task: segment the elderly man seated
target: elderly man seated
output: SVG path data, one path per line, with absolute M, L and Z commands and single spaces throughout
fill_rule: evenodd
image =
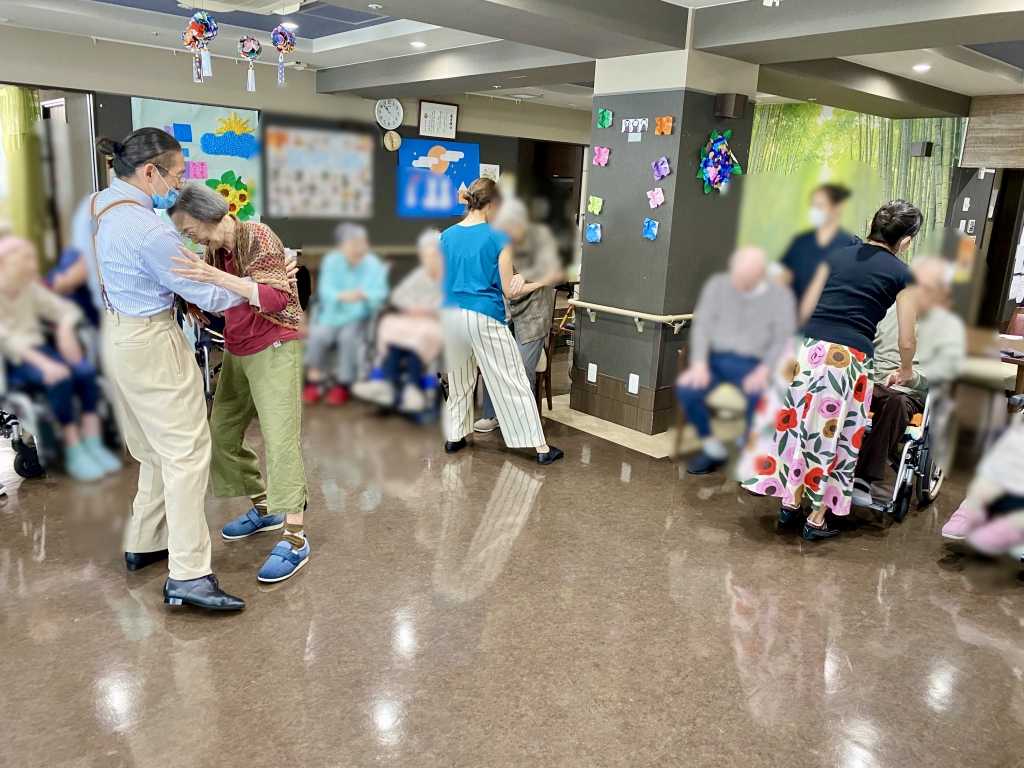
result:
M 872 427 L 862 446 L 856 467 L 853 495 L 853 504 L 864 506 L 872 504 L 871 485 L 884 477 L 887 458 L 895 449 L 914 415 L 922 412 L 928 390 L 954 380 L 962 371 L 966 353 L 964 324 L 960 318 L 944 306 L 949 298 L 953 269 L 949 262 L 936 255 L 917 258 L 910 267 L 917 286 L 917 350 L 914 362 L 914 378 L 903 387 L 889 387 L 889 379 L 900 366 L 896 306 L 892 306 L 877 328 L 874 343 L 873 393 L 871 403 Z
M 792 341 L 797 326 L 797 310 L 792 290 L 766 279 L 767 262 L 764 250 L 747 246 L 738 250 L 731 256 L 729 272 L 714 275 L 707 280 L 699 297 L 690 334 L 690 366 L 677 380 L 676 392 L 681 406 L 690 422 L 695 426 L 702 441 L 702 450 L 688 465 L 687 471 L 692 474 L 706 474 L 723 465 L 728 458 L 728 449 L 711 433 L 710 414 L 704 398 L 721 383 L 731 383 L 742 390 L 747 400 L 746 422 L 748 429 L 754 409 L 786 344 Z

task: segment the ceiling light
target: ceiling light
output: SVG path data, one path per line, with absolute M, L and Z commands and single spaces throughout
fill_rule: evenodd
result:
M 913 66 L 913 70 L 917 72 L 926 72 L 930 70 L 932 65 L 924 63 Z
M 511 76 L 507 79 L 523 79 L 527 77 L 527 75 L 522 75 L 518 76 Z
M 492 88 L 497 89 L 499 89 L 503 86 L 497 85 L 493 85 Z
M 818 98 L 814 98 L 812 97 L 807 99 L 808 102 L 816 102 Z
M 568 104 L 568 107 L 573 108 L 578 107 L 578 105 L 576 104 Z
M 374 3 L 370 3 L 367 7 L 373 10 L 382 10 L 383 6 L 379 4 Z
M 510 95 L 511 98 L 517 99 L 521 99 L 525 100 L 542 98 L 543 94 L 519 93 L 515 93 Z
M 424 42 L 420 41 L 413 41 L 409 43 L 413 47 L 419 49 L 425 48 L 428 45 Z
M 281 26 L 289 30 L 290 31 L 294 31 L 298 28 L 298 24 L 291 22 L 282 22 Z

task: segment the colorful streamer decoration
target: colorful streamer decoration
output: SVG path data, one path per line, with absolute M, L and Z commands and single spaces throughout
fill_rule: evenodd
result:
M 660 180 L 670 174 L 670 170 L 669 163 L 666 157 L 662 157 L 652 163 L 653 175 L 655 181 Z
M 656 124 L 655 135 L 659 135 L 666 136 L 671 135 L 673 126 L 673 116 L 655 117 Z
M 589 196 L 588 211 L 595 214 L 600 214 L 603 206 L 603 198 L 593 196 Z
M 652 241 L 657 238 L 658 230 L 658 222 L 649 218 L 645 218 L 643 228 L 643 237 Z
M 717 189 L 722 193 L 726 192 L 732 176 L 737 175 L 742 175 L 742 169 L 728 145 L 728 141 L 732 135 L 732 130 L 727 130 L 720 136 L 716 129 L 711 135 L 709 142 L 701 151 L 701 163 L 696 177 L 704 182 L 704 194 L 710 193 L 713 189 Z
M 200 84 L 205 76 L 212 76 L 212 68 L 208 45 L 218 34 L 218 25 L 211 15 L 205 11 L 198 11 L 191 18 L 188 25 L 182 34 L 182 41 L 186 49 L 193 52 L 193 81 Z
M 252 36 L 247 36 L 240 38 L 238 45 L 238 50 L 242 57 L 248 60 L 249 64 L 247 82 L 247 90 L 253 93 L 256 89 L 255 84 L 254 63 L 260 56 L 262 52 L 262 46 L 258 39 Z
M 606 147 L 596 146 L 595 145 L 594 150 L 593 164 L 599 166 L 606 166 L 608 162 L 610 154 L 610 149 Z
M 273 44 L 279 53 L 278 68 L 278 85 L 284 85 L 284 54 L 290 53 L 294 50 L 296 43 L 295 33 L 283 26 L 278 26 L 271 32 L 271 39 Z
M 592 223 L 587 226 L 586 231 L 586 238 L 589 243 L 600 243 L 602 238 L 601 225 L 597 223 Z
M 599 128 L 606 128 L 611 127 L 613 120 L 613 114 L 611 110 L 601 108 L 598 112 L 597 124 Z

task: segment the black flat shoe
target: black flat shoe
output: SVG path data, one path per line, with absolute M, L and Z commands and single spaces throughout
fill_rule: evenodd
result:
M 219 588 L 218 580 L 211 574 L 200 579 L 184 581 L 179 581 L 168 578 L 164 587 L 164 602 L 171 605 L 180 605 L 187 604 L 212 610 L 227 611 L 240 610 L 244 608 L 245 604 L 244 600 L 230 595 Z
M 128 571 L 135 571 L 146 567 L 157 562 L 167 559 L 169 554 L 168 549 L 158 551 L 141 553 L 125 552 L 125 558 Z
M 459 451 L 466 447 L 467 443 L 465 438 L 463 438 L 458 441 L 447 441 L 445 444 L 445 453 L 454 453 Z
M 728 459 L 717 459 L 713 458 L 703 451 L 702 451 L 690 461 L 687 466 L 687 473 L 697 475 L 707 474 L 714 471 L 726 463 Z
M 806 521 L 802 508 L 791 509 L 781 505 L 779 512 L 778 523 L 780 528 L 788 528 L 795 527 Z
M 824 526 L 820 528 L 813 526 L 808 522 L 803 525 L 802 537 L 806 540 L 811 541 L 822 540 L 832 538 L 840 535 L 841 531 L 830 526 L 825 522 Z
M 549 451 L 545 453 L 538 453 L 537 458 L 538 464 L 543 465 L 548 465 L 559 459 L 564 458 L 564 451 L 553 446 L 549 446 Z

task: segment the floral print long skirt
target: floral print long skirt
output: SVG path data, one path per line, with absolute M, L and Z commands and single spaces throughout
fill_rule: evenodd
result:
M 795 356 L 785 357 L 777 378 L 760 402 L 748 444 L 741 457 L 738 469 L 742 486 L 756 494 L 781 497 L 785 507 L 798 507 L 805 498 L 815 509 L 822 504 L 834 515 L 848 515 L 851 506 L 854 471 L 865 432 L 872 392 L 872 383 L 868 375 L 871 362 L 864 353 L 844 345 L 807 338 L 802 340 Z

